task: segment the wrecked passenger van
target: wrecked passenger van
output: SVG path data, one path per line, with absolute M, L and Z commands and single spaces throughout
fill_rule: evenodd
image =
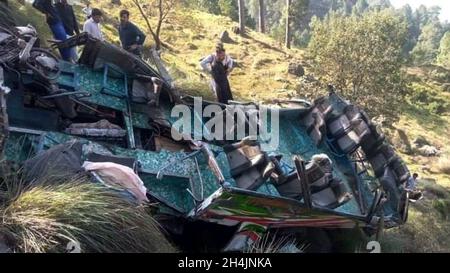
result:
M 128 175 L 137 181 L 134 185 L 143 185 L 144 197 L 137 202 L 151 203 L 156 217 L 172 239 L 179 244 L 201 237 L 199 233 L 210 232 L 216 241 L 201 241 L 203 245 L 213 244 L 220 251 L 245 251 L 262 236 L 272 230 L 312 228 L 319 229 L 361 228 L 371 235 L 382 227 L 389 228 L 406 223 L 408 211 L 408 196 L 403 186 L 409 177 L 408 169 L 364 111 L 338 96 L 331 86 L 329 95 L 310 102 L 302 100 L 279 101 L 271 105 L 235 102 L 225 105 L 213 102 L 199 101 L 174 88 L 156 53 L 151 60 L 144 61 L 113 45 L 95 39 L 84 33 L 57 44 L 53 47 L 84 46 L 82 53 L 77 64 L 62 61 L 49 51 L 36 45 L 37 35 L 30 27 L 0 31 L 0 55 L 1 147 L 5 161 L 23 170 L 30 183 L 40 175 L 49 172 L 77 173 L 81 170 L 92 173 L 92 179 L 111 187 L 97 171 L 84 168 L 86 162 L 115 164 L 129 168 L 133 173 Z M 250 132 L 252 113 L 263 109 L 278 116 L 278 145 L 265 145 L 270 140 L 260 135 L 239 135 L 236 131 L 240 124 Z M 214 139 L 207 136 L 205 127 L 215 119 L 226 117 L 234 122 L 223 134 L 231 134 L 233 138 Z M 190 120 L 197 125 L 181 133 L 175 125 L 178 119 L 171 114 L 175 105 L 190 109 Z M 209 105 L 221 110 L 223 115 L 205 116 L 201 114 Z M 123 186 L 130 181 L 119 181 L 125 194 L 132 192 L 132 187 Z M 260 119 L 256 127 L 271 127 L 270 122 L 262 125 Z M 137 194 L 123 195 L 133 201 Z

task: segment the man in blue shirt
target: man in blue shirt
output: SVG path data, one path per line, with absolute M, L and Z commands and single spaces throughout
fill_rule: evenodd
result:
M 409 178 L 406 184 L 406 190 L 411 191 L 412 191 L 416 190 L 418 174 L 416 173 L 414 173 L 412 177 Z
M 138 56 L 141 56 L 141 52 L 146 36 L 138 27 L 129 21 L 130 12 L 126 10 L 122 10 L 120 13 L 120 19 L 119 34 L 122 46 L 126 50 Z

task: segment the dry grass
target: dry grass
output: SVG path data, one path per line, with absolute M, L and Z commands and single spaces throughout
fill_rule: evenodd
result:
M 447 155 L 440 157 L 438 161 L 437 166 L 438 170 L 442 173 L 450 175 L 450 157 Z
M 305 246 L 299 246 L 297 241 L 293 238 L 286 236 L 284 237 L 274 236 L 274 234 L 266 233 L 255 242 L 246 252 L 249 253 L 261 253 L 259 254 L 266 253 L 301 253 L 305 251 Z
M 0 221 L 1 221 L 0 232 L 5 238 L 14 252 L 65 252 L 69 242 L 78 242 L 82 252 L 174 252 L 175 250 L 167 240 L 145 207 L 136 207 L 130 203 L 118 193 L 87 181 L 83 178 L 77 178 L 67 178 L 64 184 L 47 183 L 41 183 L 31 187 L 25 187 L 20 184 L 11 185 L 11 180 L 6 180 L 1 184 Z
M 448 224 L 448 221 L 443 218 L 440 212 L 433 207 L 432 201 L 428 200 L 421 203 L 417 203 L 410 207 L 408 222 L 403 226 L 385 231 L 381 241 L 382 252 L 405 253 L 416 253 L 439 252 L 448 252 L 450 248 L 450 228 Z

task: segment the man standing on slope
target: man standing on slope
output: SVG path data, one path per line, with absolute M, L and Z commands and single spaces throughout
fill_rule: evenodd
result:
M 103 41 L 103 35 L 100 27 L 100 23 L 102 19 L 103 13 L 99 10 L 100 9 L 94 8 L 91 14 L 91 18 L 87 20 L 84 24 L 83 31 L 88 33 L 95 38 L 96 38 Z
M 211 84 L 213 91 L 217 97 L 218 102 L 223 103 L 227 105 L 229 100 L 233 100 L 233 98 L 229 82 L 228 77 L 232 71 L 234 62 L 232 58 L 226 54 L 223 44 L 219 43 L 216 47 L 216 52 L 204 58 L 200 63 L 203 70 L 211 74 L 212 78 Z
M 92 14 L 92 8 L 90 7 L 90 3 L 89 0 L 86 4 L 86 5 L 82 10 L 83 14 L 84 13 L 86 17 L 86 19 L 90 19 Z
M 130 12 L 126 10 L 122 10 L 120 13 L 120 17 L 119 34 L 122 46 L 125 50 L 138 56 L 141 56 L 142 52 L 142 49 L 146 36 L 138 27 L 129 21 Z

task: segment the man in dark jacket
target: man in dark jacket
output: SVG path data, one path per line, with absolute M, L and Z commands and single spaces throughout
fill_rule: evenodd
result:
M 63 41 L 67 40 L 67 34 L 61 19 L 58 13 L 51 0 L 35 0 L 33 3 L 33 7 L 43 13 L 46 17 L 46 21 L 53 34 L 53 36 L 56 40 Z M 62 58 L 67 61 L 71 61 L 73 58 L 73 49 L 69 48 L 59 49 Z
M 46 21 L 48 25 L 52 28 L 52 26 L 59 24 L 61 21 L 57 11 L 53 5 L 51 0 L 35 0 L 33 3 L 33 7 L 40 11 L 41 12 L 46 16 Z
M 72 6 L 67 3 L 67 0 L 61 0 L 55 4 L 55 7 L 61 19 L 67 34 L 72 37 L 74 34 L 78 34 L 80 33 L 78 23 L 75 15 Z
M 126 10 L 122 10 L 120 13 L 120 19 L 119 34 L 122 46 L 126 50 L 138 56 L 142 55 L 141 54 L 142 47 L 147 36 L 135 25 L 129 21 L 130 12 Z

